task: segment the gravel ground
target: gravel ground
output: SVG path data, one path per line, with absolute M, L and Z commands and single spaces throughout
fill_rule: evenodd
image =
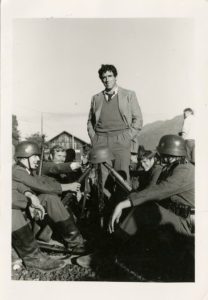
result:
M 186 264 L 182 266 L 174 265 L 165 261 L 159 261 L 148 252 L 141 258 L 132 256 L 126 257 L 119 256 L 115 257 L 114 261 L 108 257 L 101 257 L 99 261 L 96 261 L 95 266 L 88 268 L 84 268 L 80 266 L 71 264 L 70 258 L 65 259 L 66 265 L 61 269 L 50 272 L 42 272 L 38 270 L 26 270 L 23 266 L 17 270 L 12 270 L 12 280 L 49 281 L 94 281 L 141 282 L 193 282 L 194 278 L 192 267 L 189 271 Z M 60 258 L 56 253 L 51 256 L 56 256 Z
M 85 268 L 75 265 L 70 264 L 70 262 L 61 269 L 55 271 L 49 272 L 42 272 L 38 270 L 26 270 L 23 266 L 17 270 L 12 270 L 12 280 L 21 280 L 44 281 L 147 281 L 141 276 L 135 277 L 135 273 L 129 273 L 124 269 L 117 264 L 112 262 L 107 259 L 103 259 L 96 265 L 98 266 L 91 268 Z

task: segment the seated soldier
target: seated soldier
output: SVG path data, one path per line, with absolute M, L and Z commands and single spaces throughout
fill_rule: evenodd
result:
M 163 165 L 163 169 L 158 179 L 156 184 L 147 186 L 144 190 L 131 193 L 127 199 L 119 203 L 114 210 L 109 225 L 109 229 L 110 233 L 117 232 L 123 233 L 123 237 L 130 237 L 135 235 L 143 230 L 142 228 L 148 228 L 150 231 L 158 229 L 160 233 L 162 227 L 164 231 L 167 230 L 177 236 L 183 237 L 185 241 L 193 241 L 193 229 L 191 219 L 193 211 L 195 206 L 194 201 L 194 166 L 185 160 L 186 154 L 185 142 L 181 137 L 174 135 L 167 135 L 162 137 L 157 148 L 157 150 L 161 157 L 161 161 Z M 115 223 L 119 224 L 119 221 L 124 214 L 125 208 L 132 208 L 130 212 L 123 219 L 118 227 L 118 230 L 115 230 Z
M 44 162 L 43 163 L 42 170 L 42 174 L 47 175 L 54 178 L 59 182 L 62 183 L 67 183 L 72 182 L 75 180 L 71 181 L 67 180 L 68 179 L 68 175 L 70 175 L 74 176 L 74 173 L 76 173 L 80 170 L 81 166 L 81 164 L 77 162 L 69 161 L 71 162 L 65 162 L 66 156 L 66 151 L 62 146 L 56 145 L 51 149 L 50 154 L 50 161 Z M 78 183 L 71 185 L 72 190 L 77 190 Z
M 52 271 L 56 269 L 64 266 L 64 262 L 56 259 L 51 258 L 47 255 L 41 252 L 35 239 L 33 233 L 29 224 L 26 220 L 23 214 L 23 211 L 27 211 L 28 207 L 32 215 L 36 210 L 36 212 L 41 220 L 43 219 L 45 214 L 45 210 L 41 204 L 37 196 L 31 192 L 30 188 L 27 187 L 21 183 L 13 181 L 12 188 L 12 245 L 15 249 L 23 261 L 26 268 L 35 268 L 44 271 Z
M 16 183 L 22 183 L 30 190 L 32 194 L 38 197 L 40 204 L 46 210 L 48 218 L 52 224 L 53 228 L 59 235 L 68 250 L 73 254 L 83 254 L 86 250 L 86 244 L 75 223 L 72 215 L 70 215 L 60 200 L 60 196 L 63 191 L 68 191 L 71 185 L 67 184 L 59 184 L 56 180 L 46 176 L 37 176 L 35 171 L 37 170 L 40 157 L 40 151 L 37 144 L 32 142 L 25 141 L 17 144 L 15 155 L 17 164 L 13 168 L 13 181 Z M 16 209 L 16 215 L 15 222 L 19 225 L 12 235 L 13 239 L 12 240 L 17 251 L 22 254 L 24 261 L 24 255 L 27 256 L 27 250 L 32 247 L 31 243 L 33 243 L 32 233 L 28 226 L 25 224 L 23 215 L 24 207 L 20 207 Z M 36 251 L 33 255 L 28 257 L 29 261 L 31 257 L 31 265 L 33 262 L 36 257 Z
M 70 184 L 68 189 L 71 193 L 69 195 L 76 196 L 77 200 L 80 200 L 81 198 L 80 188 L 81 184 L 77 182 L 78 178 L 82 175 L 81 168 L 81 164 L 78 162 L 70 161 L 66 160 L 67 156 L 67 152 L 66 151 L 62 146 L 56 145 L 51 149 L 50 154 L 50 162 L 43 162 L 42 169 L 42 174 L 55 178 L 58 182 L 62 184 L 66 183 Z M 66 193 L 64 193 L 62 198 L 66 197 Z

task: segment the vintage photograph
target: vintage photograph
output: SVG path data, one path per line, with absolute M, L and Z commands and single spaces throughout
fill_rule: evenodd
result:
M 108 282 L 195 282 L 195 123 L 196 107 L 194 75 L 195 59 L 194 19 L 188 18 L 50 18 L 17 18 L 12 21 L 12 195 L 11 279 L 18 281 L 85 281 Z

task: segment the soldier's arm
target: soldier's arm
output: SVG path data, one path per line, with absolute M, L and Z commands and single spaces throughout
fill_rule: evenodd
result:
M 76 191 L 79 189 L 80 185 L 79 183 L 61 184 L 58 182 L 53 178 L 44 175 L 42 176 L 32 176 L 27 173 L 24 169 L 16 169 L 13 173 L 13 180 L 19 183 L 21 183 L 25 185 L 30 188 L 33 192 L 41 194 L 56 194 L 58 195 L 65 191 Z
M 73 172 L 73 171 L 71 167 L 71 163 L 64 163 L 56 164 L 52 162 L 44 162 L 42 168 L 42 174 L 49 175 L 55 175 L 64 173 L 67 174 Z
M 49 177 L 45 176 L 32 176 L 29 174 L 23 169 L 16 169 L 13 173 L 13 180 L 18 182 L 22 183 L 28 187 L 33 191 L 37 193 L 48 194 L 60 194 L 62 193 L 62 189 L 60 184 L 55 180 Z
M 148 187 L 142 191 L 137 193 L 131 193 L 129 197 L 130 201 L 131 201 L 132 205 L 140 205 L 149 201 L 155 200 L 159 201 L 170 197 L 177 194 L 188 190 L 194 186 L 193 182 L 192 173 L 188 172 L 187 173 L 186 167 L 181 165 L 181 167 L 176 167 L 173 172 L 172 176 L 168 177 L 165 181 L 163 181 L 159 184 L 152 186 Z

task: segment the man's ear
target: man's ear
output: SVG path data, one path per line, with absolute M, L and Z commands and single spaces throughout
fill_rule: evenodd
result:
M 20 161 L 21 164 L 22 162 L 22 164 L 27 166 L 27 161 L 28 163 L 29 158 L 22 158 L 18 161 Z
M 53 160 L 53 155 L 51 154 L 49 154 L 49 156 L 51 160 L 52 162 Z

